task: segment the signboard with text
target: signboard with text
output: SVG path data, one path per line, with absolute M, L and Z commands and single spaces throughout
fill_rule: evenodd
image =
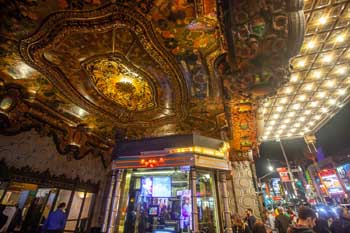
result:
M 282 182 L 290 182 L 290 178 L 288 173 L 288 169 L 285 167 L 280 167 L 282 168 L 277 168 L 277 171 L 279 174 Z

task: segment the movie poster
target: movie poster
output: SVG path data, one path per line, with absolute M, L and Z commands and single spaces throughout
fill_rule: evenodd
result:
M 181 216 L 180 225 L 184 232 L 188 232 L 191 230 L 192 222 L 192 214 L 191 195 L 191 190 L 181 190 L 183 191 L 178 191 L 178 196 L 180 196 L 181 200 Z
M 337 168 L 338 173 L 340 178 L 344 184 L 345 187 L 347 191 L 350 191 L 350 164 L 345 164 L 343 165 L 342 165 L 338 167 Z

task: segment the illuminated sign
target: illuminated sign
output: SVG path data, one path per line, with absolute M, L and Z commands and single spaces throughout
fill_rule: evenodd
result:
M 290 178 L 288 173 L 288 169 L 285 167 L 281 167 L 283 168 L 277 168 L 277 171 L 279 174 L 282 182 L 290 182 Z
M 339 176 L 343 183 L 347 191 L 350 191 L 350 164 L 345 164 L 337 167 L 337 171 L 339 175 Z
M 341 184 L 336 174 L 336 171 L 333 169 L 324 169 L 319 172 L 319 176 L 321 177 L 322 183 L 325 187 L 327 190 L 329 194 L 343 194 L 344 192 L 342 188 Z

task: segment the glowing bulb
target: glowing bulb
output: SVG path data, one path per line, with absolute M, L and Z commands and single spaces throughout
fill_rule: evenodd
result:
M 294 128 L 290 130 L 292 133 L 293 133 L 297 130 Z
M 301 101 L 305 101 L 306 100 L 306 96 L 305 95 L 301 95 L 301 97 L 300 95 L 298 99 Z
M 300 104 L 294 104 L 293 108 L 296 110 L 298 110 L 300 108 Z
M 331 62 L 333 58 L 332 55 L 325 55 L 322 60 L 323 62 L 327 63 Z
M 292 117 L 295 116 L 295 112 L 289 112 L 288 115 L 288 117 Z
M 281 99 L 280 102 L 280 103 L 284 104 L 288 102 L 288 99 L 285 97 Z
M 278 106 L 276 109 L 276 111 L 280 112 L 284 109 L 283 108 L 282 106 Z
M 315 123 L 316 122 L 309 122 L 308 125 L 313 126 Z
M 326 82 L 327 87 L 331 88 L 335 86 L 335 81 L 333 80 L 328 80 L 327 84 Z
M 293 135 L 290 133 L 289 133 L 285 136 L 290 137 Z
M 304 131 L 308 132 L 306 131 L 310 131 L 311 130 L 307 127 L 305 127 L 304 130 Z
M 304 60 L 299 60 L 297 64 L 298 67 L 304 67 L 306 63 L 306 61 Z
M 341 96 L 346 94 L 346 89 L 339 89 L 337 92 L 337 94 Z
M 315 47 L 316 43 L 316 42 L 312 40 L 307 43 L 307 48 L 309 49 L 313 49 Z
M 303 122 L 307 119 L 305 117 L 301 117 L 300 116 L 299 121 Z
M 311 114 L 311 110 L 305 110 L 304 114 L 307 115 Z
M 337 36 L 335 40 L 337 43 L 341 43 L 345 41 L 345 36 L 342 34 L 341 34 Z
M 300 123 L 295 123 L 294 126 L 295 127 L 297 128 L 300 127 Z
M 328 101 L 330 105 L 334 105 L 338 102 L 334 99 L 331 99 Z
M 286 119 L 285 118 L 284 123 L 288 123 L 292 120 L 289 119 Z
M 287 93 L 288 94 L 292 93 L 293 89 L 294 88 L 288 87 L 285 89 L 286 94 Z
M 272 125 L 272 126 L 276 124 L 276 123 L 273 119 L 271 122 L 270 120 L 270 125 Z
M 324 98 L 326 96 L 326 92 L 322 91 L 324 92 L 319 92 L 318 95 L 319 98 Z
M 344 74 L 345 74 L 346 70 L 346 68 L 345 67 L 341 67 L 337 69 L 336 73 L 341 75 Z
M 286 125 L 281 125 L 280 127 L 281 129 L 285 129 L 286 127 Z
M 265 102 L 264 105 L 264 107 L 267 107 L 271 104 L 269 102 Z
M 328 18 L 324 16 L 320 18 L 319 18 L 318 22 L 322 25 L 326 24 L 328 19 L 326 19 Z
M 273 127 L 272 126 L 268 126 L 267 129 L 267 130 L 271 130 Z
M 322 72 L 318 70 L 313 72 L 313 77 L 317 78 L 317 79 L 321 78 Z
M 313 101 L 312 103 L 311 101 L 311 106 L 313 107 L 317 107 L 318 106 L 318 102 L 317 101 Z
M 321 116 L 320 115 L 316 115 L 313 117 L 317 120 L 320 120 L 321 118 Z
M 310 83 L 305 86 L 305 90 L 310 91 L 313 89 L 313 83 Z
M 299 78 L 298 75 L 294 74 L 293 76 L 292 74 L 290 81 L 293 82 L 297 82 Z
M 321 110 L 321 112 L 326 113 L 328 112 L 328 109 L 324 107 L 322 107 Z
M 278 119 L 279 117 L 279 113 L 278 115 L 277 113 L 273 115 L 273 119 Z

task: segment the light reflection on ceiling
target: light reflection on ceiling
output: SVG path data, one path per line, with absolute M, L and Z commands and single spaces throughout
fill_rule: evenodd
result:
M 260 136 L 260 141 L 295 138 L 314 133 L 334 115 L 349 101 L 350 95 L 350 51 L 349 47 L 350 43 L 350 1 L 345 1 L 315 0 L 317 1 L 306 0 L 304 9 L 307 25 L 304 43 L 302 48 L 298 56 L 291 60 L 291 64 L 292 68 L 289 82 L 279 89 L 278 94 L 263 101 L 259 107 L 259 113 L 264 122 L 263 130 Z

